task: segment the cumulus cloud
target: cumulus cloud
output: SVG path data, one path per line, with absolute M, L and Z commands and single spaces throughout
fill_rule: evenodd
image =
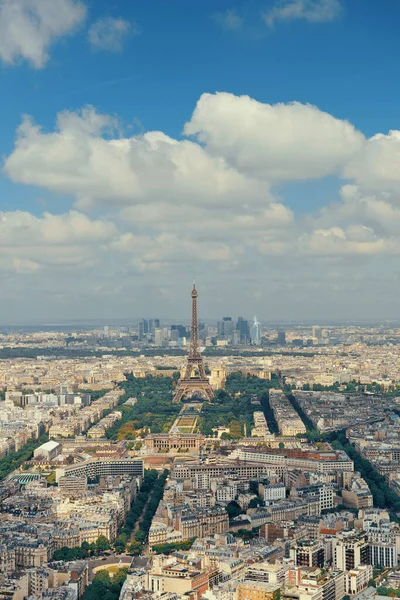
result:
M 124 43 L 129 35 L 137 35 L 139 32 L 139 27 L 135 23 L 119 18 L 118 19 L 109 17 L 100 19 L 91 25 L 88 34 L 89 42 L 94 49 L 114 52 L 118 52 L 122 51 Z
M 392 130 L 386 135 L 381 133 L 373 136 L 363 145 L 346 167 L 345 172 L 346 176 L 359 182 L 366 190 L 381 191 L 383 190 L 400 192 L 400 131 Z
M 13 64 L 20 60 L 26 60 L 36 68 L 42 68 L 49 59 L 48 49 L 58 39 L 73 32 L 78 25 L 84 20 L 86 13 L 85 5 L 78 0 L 0 0 L 0 59 L 7 64 Z
M 333 227 L 329 229 L 322 229 L 316 230 L 308 234 L 301 235 L 299 239 L 299 251 L 307 254 L 311 254 L 320 256 L 331 255 L 335 256 L 340 255 L 356 254 L 365 255 L 373 255 L 383 253 L 399 253 L 400 249 L 400 240 L 395 240 L 379 238 L 373 230 L 364 226 L 349 227 L 346 231 L 339 227 Z
M 193 238 L 224 239 L 239 235 L 244 238 L 248 237 L 253 239 L 256 234 L 263 236 L 267 230 L 285 230 L 293 225 L 294 217 L 292 211 L 281 203 L 274 202 L 264 207 L 256 207 L 251 209 L 244 207 L 233 207 L 229 210 L 213 210 L 208 207 L 192 206 L 188 204 L 180 206 L 162 202 L 149 205 L 143 204 L 123 209 L 120 214 L 120 218 L 129 223 L 132 228 L 138 231 L 145 229 L 152 231 L 160 231 L 178 234 L 184 230 Z
M 304 180 L 318 178 L 334 173 L 340 173 L 350 158 L 362 148 L 365 137 L 346 121 L 339 120 L 313 106 L 299 103 L 269 105 L 255 100 L 247 96 L 238 96 L 228 93 L 202 94 L 197 104 L 191 119 L 184 127 L 185 134 L 194 136 L 205 145 L 209 152 L 222 157 L 233 167 L 239 171 L 248 175 L 273 181 Z
M 372 279 L 379 290 L 385 274 L 395 272 L 400 248 L 400 193 L 396 186 L 397 132 L 366 138 L 351 125 L 311 106 L 299 104 L 270 105 L 229 94 L 202 95 L 184 132 L 189 138 L 175 139 L 157 130 L 133 136 L 122 135 L 118 121 L 91 108 L 59 114 L 54 131 L 45 131 L 27 116 L 18 130 L 15 147 L 4 163 L 5 173 L 16 182 L 39 186 L 55 194 L 74 196 L 76 209 L 62 216 L 48 212 L 39 217 L 23 212 L 3 213 L 0 217 L 0 269 L 16 294 L 21 287 L 20 281 L 28 280 L 37 294 L 51 296 L 55 302 L 94 303 L 100 312 L 102 297 L 125 311 L 134 297 L 146 314 L 159 312 L 159 290 L 163 289 L 164 314 L 176 314 L 185 308 L 185 283 L 198 276 L 208 300 L 209 314 L 215 315 L 228 299 L 242 313 L 241 303 L 255 302 L 254 310 L 264 316 L 272 302 L 276 315 L 296 317 L 298 295 L 303 307 L 302 317 L 320 302 L 322 317 L 330 305 L 335 311 L 350 289 L 355 298 L 365 295 Z M 284 197 L 276 195 L 276 183 L 313 179 L 331 174 L 338 176 L 338 194 L 335 202 L 301 216 L 285 205 L 284 185 L 279 186 Z M 73 277 L 79 275 L 81 288 L 78 295 Z M 57 298 L 50 292 L 57 283 Z M 96 218 L 87 215 L 94 209 Z M 296 298 L 296 305 L 286 298 Z
M 109 117 L 97 114 L 94 109 L 89 108 L 80 113 L 62 113 L 58 118 L 56 132 L 45 133 L 27 117 L 19 129 L 14 152 L 6 159 L 4 167 L 5 171 L 14 181 L 41 186 L 55 192 L 75 194 L 81 207 L 88 207 L 99 201 L 109 205 L 132 204 L 164 200 L 173 203 L 207 204 L 211 206 L 239 204 L 251 200 L 252 204 L 268 201 L 268 185 L 248 178 L 228 165 L 223 158 L 211 155 L 199 144 L 187 140 L 179 141 L 157 131 L 127 138 L 103 136 L 104 128 L 110 129 L 116 124 Z
M 100 245 L 110 243 L 117 235 L 117 230 L 114 224 L 101 220 L 92 220 L 87 216 L 76 211 L 60 215 L 46 213 L 41 217 L 37 217 L 26 211 L 0 212 L 0 245 L 2 258 L 0 264 L 9 268 L 14 268 L 18 271 L 32 271 L 44 266 L 77 266 L 90 262 L 94 259 Z
M 345 227 L 349 225 L 353 226 L 361 223 L 368 227 L 372 227 L 381 237 L 398 235 L 400 230 L 400 211 L 398 194 L 385 192 L 367 194 L 360 185 L 347 184 L 341 187 L 338 201 L 322 208 L 317 215 L 308 215 L 306 219 L 307 225 L 312 228 L 329 228 L 333 226 Z
M 185 263 L 191 266 L 199 260 L 218 263 L 231 261 L 235 253 L 240 253 L 241 249 L 237 246 L 233 247 L 225 243 L 216 241 L 211 242 L 207 240 L 202 242 L 192 240 L 188 237 L 179 236 L 175 234 L 163 233 L 156 236 L 145 236 L 128 233 L 121 236 L 113 245 L 114 249 L 129 256 L 131 264 L 139 271 L 150 271 L 161 270 L 174 264 L 180 268 Z
M 314 23 L 319 23 L 331 21 L 337 18 L 342 13 L 342 4 L 341 0 L 281 0 L 274 5 L 269 11 L 265 12 L 263 16 L 266 23 L 270 26 L 274 25 L 278 21 L 305 20 Z

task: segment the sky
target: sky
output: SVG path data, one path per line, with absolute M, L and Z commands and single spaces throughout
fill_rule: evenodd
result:
M 145 317 L 188 318 L 192 280 L 196 277 L 201 317 L 256 316 L 261 320 L 292 320 L 395 319 L 399 317 L 400 276 L 400 49 L 400 2 L 394 0 L 121 0 L 0 0 L 0 324 L 78 319 L 112 319 Z

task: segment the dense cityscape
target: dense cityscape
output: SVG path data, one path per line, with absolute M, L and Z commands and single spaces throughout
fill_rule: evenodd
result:
M 255 319 L 225 317 L 216 323 L 197 322 L 198 291 L 194 283 L 191 293 L 191 323 L 164 325 L 160 319 L 139 319 L 136 324 L 111 328 L 2 328 L 0 354 L 0 514 L 0 595 L 18 600 L 53 598 L 62 600 L 162 598 L 166 600 L 274 600 L 281 598 L 304 600 L 366 599 L 400 594 L 400 432 L 399 330 L 392 324 L 264 326 Z

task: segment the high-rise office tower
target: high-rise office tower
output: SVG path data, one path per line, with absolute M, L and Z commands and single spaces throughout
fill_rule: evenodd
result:
M 223 338 L 224 336 L 224 321 L 222 320 L 218 320 L 217 325 L 217 333 L 218 337 Z
M 234 323 L 232 319 L 232 317 L 223 317 L 223 319 L 218 321 L 217 325 L 218 329 L 218 337 L 225 339 L 231 339 L 233 334 L 234 327 Z
M 160 328 L 160 319 L 154 319 L 154 328 Z
M 232 342 L 234 346 L 237 346 L 241 344 L 241 335 L 239 330 L 237 329 L 233 331 Z
M 261 343 L 261 326 L 260 322 L 257 321 L 257 317 L 255 315 L 253 323 L 251 327 L 250 332 L 251 342 L 255 345 L 260 345 Z
M 322 332 L 321 327 L 317 326 L 312 326 L 312 337 L 315 338 L 319 341 L 321 338 L 321 334 Z
M 282 346 L 286 344 L 286 336 L 285 331 L 281 330 L 278 330 L 277 333 L 277 341 L 278 345 Z
M 208 336 L 208 326 L 204 323 L 199 323 L 198 332 L 199 330 L 199 339 L 202 339 L 200 340 L 205 341 Z
M 162 346 L 165 340 L 164 332 L 163 329 L 159 328 L 155 328 L 155 342 L 156 346 Z
M 145 319 L 140 319 L 138 323 L 138 338 L 140 341 L 144 339 L 144 337 L 148 332 L 148 321 Z
M 171 328 L 171 334 L 173 331 L 177 331 L 178 333 L 178 337 L 181 338 L 189 336 L 185 326 L 181 325 L 172 325 Z
M 240 333 L 240 343 L 245 344 L 248 342 L 250 334 L 249 328 L 249 324 L 247 320 L 240 316 L 239 316 L 237 321 L 236 328 Z

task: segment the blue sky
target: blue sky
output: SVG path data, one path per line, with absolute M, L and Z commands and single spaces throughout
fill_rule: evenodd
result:
M 7 217 L 3 224 L 4 270 L 11 289 L 3 300 L 5 320 L 17 320 L 26 313 L 25 291 L 32 291 L 31 317 L 76 318 L 90 314 L 96 294 L 105 293 L 110 301 L 99 308 L 96 317 L 140 315 L 149 310 L 175 317 L 185 308 L 184 300 L 175 301 L 194 269 L 198 271 L 209 294 L 220 281 L 230 290 L 226 297 L 218 293 L 205 304 L 207 314 L 217 317 L 224 306 L 239 313 L 256 313 L 262 318 L 352 318 L 359 315 L 358 297 L 364 296 L 371 278 L 390 295 L 397 291 L 397 234 L 393 225 L 398 217 L 399 184 L 395 173 L 400 155 L 397 139 L 387 137 L 389 130 L 400 130 L 399 91 L 400 3 L 395 0 L 113 0 L 52 0 L 65 12 L 62 20 L 47 12 L 50 0 L 37 0 L 38 15 L 25 0 L 12 0 L 19 9 L 18 19 L 10 10 L 10 0 L 0 0 L 0 103 L 1 125 L 0 150 L 5 163 L 0 180 L 0 209 Z M 198 199 L 197 173 L 188 173 L 184 188 L 188 200 L 180 200 L 185 214 L 177 212 L 174 231 L 160 211 L 165 192 L 161 184 L 156 194 L 142 182 L 136 167 L 137 155 L 126 158 L 130 168 L 118 176 L 141 182 L 133 197 L 115 186 L 103 194 L 82 175 L 76 185 L 70 185 L 65 174 L 94 167 L 92 143 L 135 138 L 157 130 L 179 142 L 189 139 L 206 153 L 206 160 L 220 160 L 236 177 L 245 178 L 243 197 L 235 206 L 219 196 L 210 202 L 210 190 Z M 255 105 L 242 105 L 240 132 L 234 141 L 223 143 L 237 123 L 229 108 L 241 96 L 250 96 L 260 108 L 293 102 L 318 107 L 311 113 L 309 162 L 303 160 L 309 149 L 307 131 L 289 139 L 295 118 L 308 123 L 308 116 L 290 116 L 285 144 L 292 155 L 292 170 L 286 168 L 280 135 L 279 110 L 269 123 L 260 120 L 261 142 L 247 133 L 246 110 Z M 57 115 L 66 111 L 76 116 L 88 104 L 107 119 L 106 128 L 77 134 L 71 120 L 53 148 L 45 134 L 56 132 Z M 265 230 L 239 229 L 244 210 L 258 216 L 271 203 L 282 211 L 278 225 L 269 226 L 270 218 L 265 212 Z M 330 127 L 341 130 L 343 121 L 349 121 L 354 131 L 341 132 L 341 149 L 314 173 L 312 163 L 331 142 Z M 397 316 L 392 302 L 370 293 L 361 317 Z M 161 154 L 154 165 L 146 163 L 146 181 L 175 177 L 176 158 L 166 165 Z M 41 128 L 37 136 L 24 133 L 24 154 L 14 144 L 24 114 Z M 232 233 L 210 233 L 209 220 L 216 208 L 223 213 Z M 206 106 L 189 136 L 182 135 L 185 123 L 194 123 L 194 111 L 205 92 L 216 101 Z M 55 242 L 47 231 L 43 211 L 58 217 L 64 233 Z M 80 215 L 89 231 L 90 244 L 79 239 L 77 222 L 68 220 L 71 209 Z M 188 228 L 192 191 L 196 219 L 205 221 L 202 235 Z M 84 158 L 63 160 L 64 145 L 71 137 Z M 219 125 L 209 116 L 222 109 L 227 128 L 218 135 L 210 129 Z M 271 172 L 268 161 L 274 161 L 274 143 L 280 150 L 279 176 Z M 80 294 L 70 292 L 76 277 L 89 287 Z M 289 297 L 302 280 L 300 303 L 295 304 Z M 370 145 L 367 138 L 382 133 L 385 141 Z M 203 242 L 213 248 L 212 257 L 204 259 Z M 351 278 L 353 291 L 341 287 L 342 278 Z M 324 112 L 332 116 L 332 124 L 318 123 Z M 60 261 L 49 261 L 55 247 L 61 251 Z M 154 221 L 136 215 L 154 210 Z M 306 168 L 304 178 L 295 167 L 296 160 Z M 179 269 L 180 283 L 172 286 L 171 278 Z M 249 278 L 245 293 L 237 281 Z M 165 197 L 182 193 L 166 187 Z M 160 257 L 155 256 L 151 247 L 160 244 Z M 51 283 L 57 280 L 59 291 L 53 295 Z M 287 238 L 297 242 L 285 249 Z M 126 301 L 131 293 L 135 309 Z M 265 202 L 254 199 L 265 192 Z M 294 256 L 304 271 L 302 279 Z M 97 230 L 104 226 L 104 240 Z M 198 238 L 199 252 L 192 248 Z M 256 172 L 250 161 L 259 162 Z M 152 290 L 162 290 L 156 299 Z M 23 224 L 18 211 L 24 211 Z M 384 267 L 376 269 L 377 259 Z

